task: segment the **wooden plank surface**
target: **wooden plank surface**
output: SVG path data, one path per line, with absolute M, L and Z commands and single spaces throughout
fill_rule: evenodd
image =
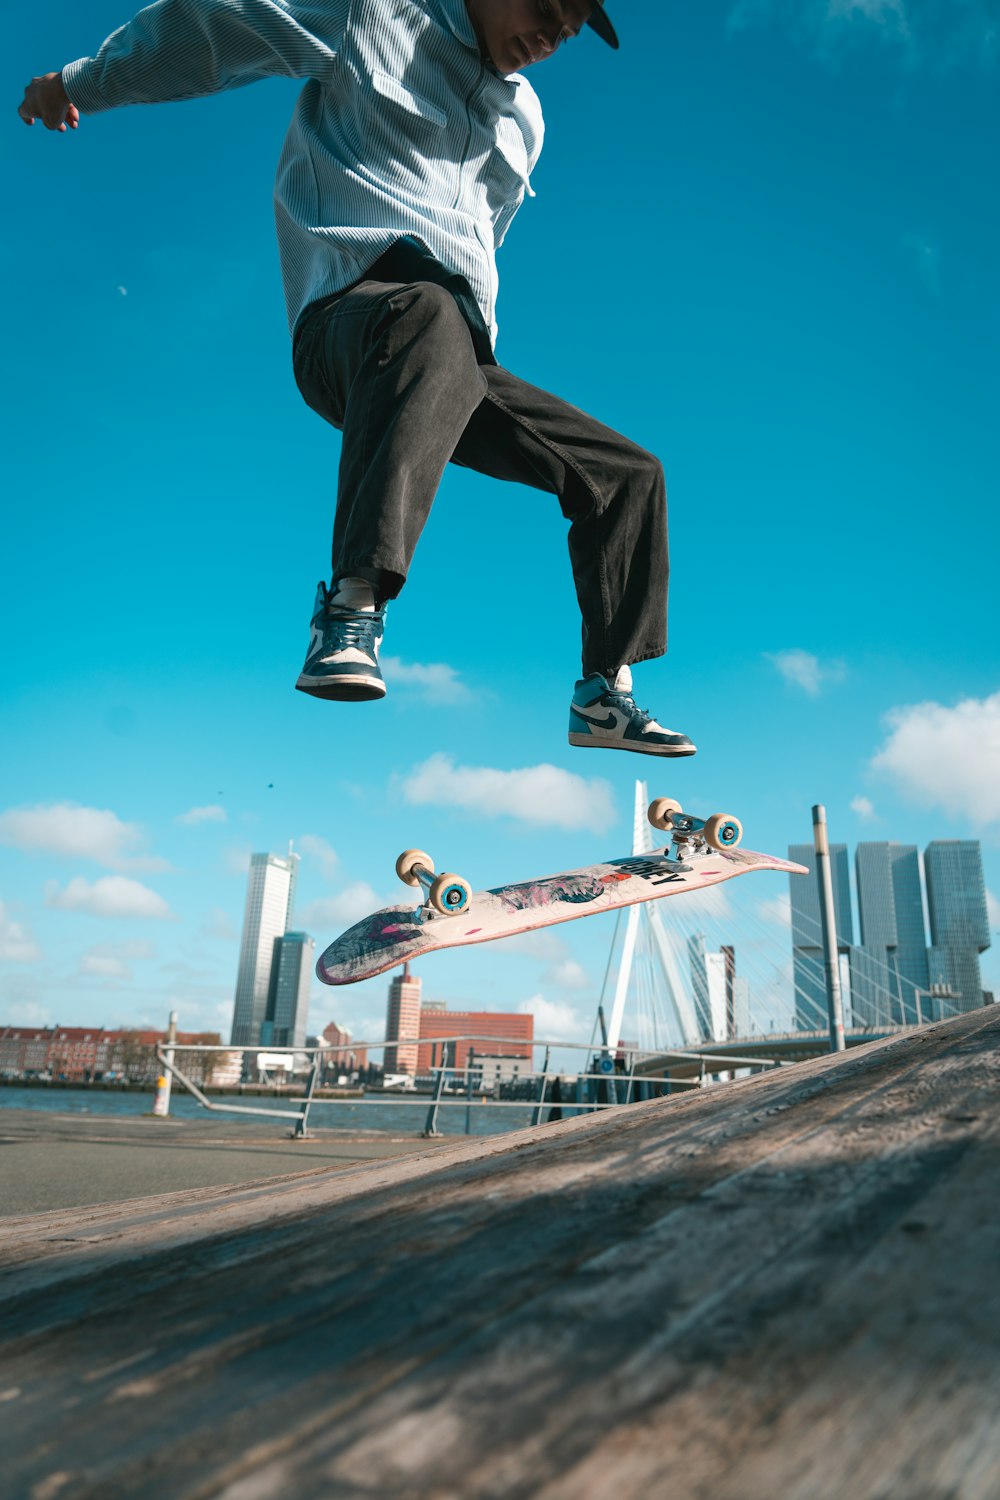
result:
M 291 1176 L 276 1184 L 184 1194 L 5 1223 L 0 1392 L 6 1494 L 31 1500 L 143 1495 L 147 1500 L 454 1499 L 596 1500 L 680 1494 L 700 1500 L 992 1500 L 1000 1494 L 1000 1075 L 1000 1012 L 991 1008 L 920 1033 L 714 1090 L 484 1141 L 460 1142 L 402 1160 Z

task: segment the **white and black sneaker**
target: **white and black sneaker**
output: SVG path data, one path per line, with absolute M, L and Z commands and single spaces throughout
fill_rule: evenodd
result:
M 627 667 L 621 667 L 610 682 L 602 674 L 594 673 L 577 682 L 570 708 L 569 743 L 574 746 L 615 749 L 662 756 L 687 756 L 696 753 L 696 747 L 687 736 L 677 731 L 664 728 L 646 712 L 638 708 L 632 695 L 631 673 Z
M 384 629 L 385 609 L 376 609 L 373 602 L 360 608 L 339 600 L 353 600 L 359 592 L 344 588 L 355 580 L 342 580 L 333 593 L 321 580 L 318 586 L 306 659 L 295 686 L 299 690 L 324 699 L 356 701 L 379 699 L 385 695 L 386 687 L 378 662 L 378 654 Z

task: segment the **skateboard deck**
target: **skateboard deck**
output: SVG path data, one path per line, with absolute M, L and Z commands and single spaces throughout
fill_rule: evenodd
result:
M 679 859 L 666 850 L 626 856 L 544 878 L 474 893 L 460 915 L 438 914 L 426 906 L 396 905 L 385 908 L 356 923 L 326 948 L 316 963 L 317 976 L 328 985 L 344 985 L 368 979 L 429 952 L 494 940 L 638 903 L 711 887 L 734 877 L 759 870 L 807 874 L 805 867 L 771 855 L 740 849 L 705 849 Z

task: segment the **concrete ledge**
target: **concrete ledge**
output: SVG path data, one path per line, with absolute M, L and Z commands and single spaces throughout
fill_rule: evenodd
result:
M 295 1500 L 610 1499 L 681 1494 L 701 1500 L 994 1500 L 1000 1492 L 1000 1226 L 995 1209 L 1000 1189 L 1000 1012 L 990 1011 L 705 1093 L 484 1140 L 461 1140 L 391 1162 L 313 1171 L 270 1182 L 5 1221 L 1 1416 L 9 1493 L 30 1500 L 142 1495 L 147 1500 Z

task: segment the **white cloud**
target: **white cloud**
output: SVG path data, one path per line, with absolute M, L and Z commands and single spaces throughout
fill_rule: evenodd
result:
M 229 874 L 242 876 L 247 874 L 249 870 L 252 851 L 247 848 L 232 847 L 225 853 L 225 867 Z
M 987 889 L 987 907 L 989 924 L 991 931 L 1000 931 L 1000 902 L 991 890 Z
M 566 959 L 561 962 L 550 966 L 542 976 L 544 982 L 552 984 L 561 989 L 582 989 L 589 988 L 591 984 L 591 976 L 576 960 Z
M 403 779 L 402 788 L 406 800 L 417 805 L 458 806 L 481 817 L 509 816 L 531 824 L 598 831 L 608 828 L 618 819 L 609 782 L 599 779 L 586 779 L 547 763 L 514 770 L 457 766 L 447 754 L 437 752 Z
M 851 810 L 863 821 L 875 821 L 877 816 L 874 806 L 869 798 L 859 794 L 852 799 L 850 806 Z
M 861 19 L 877 25 L 886 26 L 894 30 L 901 27 L 907 28 L 906 10 L 902 0 L 827 0 L 826 11 L 828 18 L 832 20 L 848 20 Z
M 222 908 L 214 907 L 208 912 L 202 920 L 199 929 L 199 935 L 212 940 L 229 942 L 237 939 L 238 933 L 232 922 L 228 913 Z
M 758 915 L 765 921 L 784 927 L 791 927 L 791 906 L 790 897 L 787 892 L 779 892 L 774 896 L 760 902 L 758 906 Z
M 467 685 L 463 683 L 455 669 L 446 663 L 407 663 L 396 657 L 380 658 L 384 675 L 393 688 L 411 688 L 417 691 L 426 702 L 441 705 L 467 703 L 473 700 L 475 695 Z
M 890 733 L 871 763 L 873 769 L 888 776 L 904 794 L 923 807 L 941 807 L 951 815 L 966 817 L 976 828 L 1000 821 L 1000 691 L 985 699 L 964 699 L 951 708 L 933 701 L 893 709 L 884 717 Z
M 727 894 L 722 884 L 683 893 L 683 908 L 677 910 L 677 915 L 686 919 L 698 917 L 708 920 L 729 918 L 732 914 L 732 907 Z M 670 907 L 670 914 L 674 915 L 674 909 Z
M 373 888 L 365 882 L 360 881 L 349 885 L 335 896 L 320 899 L 307 905 L 297 916 L 297 922 L 301 928 L 321 933 L 351 924 L 379 909 L 381 902 Z
M 172 917 L 168 905 L 156 892 L 136 881 L 122 876 L 103 877 L 91 883 L 79 876 L 72 879 L 63 891 L 53 882 L 47 887 L 45 904 L 50 907 L 108 918 L 167 920 Z
M 5 1012 L 4 1019 L 8 1025 L 27 1027 L 43 1027 L 51 1024 L 51 1013 L 45 1005 L 29 998 L 13 998 L 4 1007 Z
M 110 954 L 87 953 L 81 957 L 79 968 L 80 975 L 111 979 L 123 979 L 130 980 L 134 977 L 131 967 L 122 959 Z
M 296 841 L 299 851 L 318 862 L 326 879 L 332 879 L 338 862 L 338 856 L 327 840 L 317 835 L 307 834 L 302 836 Z
M 224 823 L 228 821 L 228 815 L 225 809 L 220 805 L 206 805 L 194 807 L 176 817 L 175 821 L 179 824 L 187 826 L 196 826 L 205 822 L 218 823 Z
M 941 254 L 940 248 L 922 235 L 907 233 L 902 236 L 900 243 L 905 254 L 915 269 L 926 290 L 935 296 L 940 296 L 942 291 L 940 269 Z
M 505 953 L 519 952 L 541 961 L 556 963 L 568 957 L 568 946 L 557 933 L 546 929 L 537 930 L 511 936 L 504 939 L 503 946 Z
M 25 927 L 11 916 L 4 902 L 0 900 L 0 958 L 13 962 L 33 962 L 41 957 L 41 952 Z
M 770 22 L 786 25 L 798 35 L 806 37 L 824 50 L 862 31 L 868 34 L 896 37 L 908 35 L 909 27 L 904 0 L 736 0 L 731 9 L 728 20 L 731 29 L 736 30 Z
M 132 961 L 150 959 L 155 956 L 154 946 L 146 940 L 136 940 L 122 943 L 95 945 L 86 950 L 80 957 L 79 970 L 81 975 L 101 978 L 130 980 L 134 977 L 131 965 Z
M 822 56 L 833 59 L 870 40 L 891 48 L 907 65 L 928 60 L 939 66 L 948 66 L 968 57 L 987 65 L 995 62 L 1000 44 L 994 0 L 734 0 L 728 23 L 733 30 L 764 24 L 780 24 Z
M 518 1003 L 517 1013 L 534 1015 L 535 1029 L 540 1040 L 569 1041 L 585 1041 L 592 1020 L 583 1017 L 567 1002 L 547 1000 L 543 994 L 539 993 L 529 999 Z
M 844 663 L 833 661 L 823 663 L 814 655 L 797 647 L 775 653 L 766 653 L 767 657 L 787 683 L 801 689 L 810 696 L 818 696 L 824 685 L 842 680 L 845 675 Z
M 139 825 L 121 821 L 114 812 L 68 803 L 9 809 L 0 814 L 0 842 L 28 852 L 41 852 L 74 859 L 85 858 L 109 868 L 119 870 L 156 871 L 168 868 L 165 861 L 141 853 L 146 837 Z

